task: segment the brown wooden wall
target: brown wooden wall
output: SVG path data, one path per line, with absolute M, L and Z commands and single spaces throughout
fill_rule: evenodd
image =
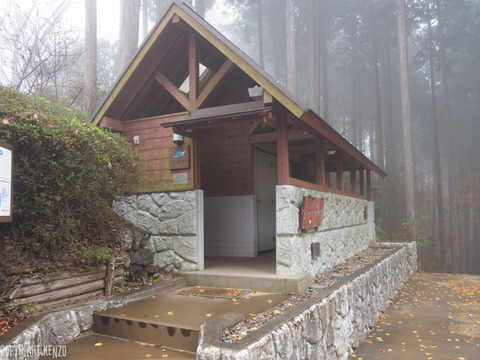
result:
M 201 181 L 205 196 L 224 196 L 249 195 L 254 194 L 253 165 L 253 157 L 251 147 L 249 140 L 249 124 L 246 122 L 227 126 L 223 126 L 207 129 L 197 130 L 200 139 L 201 155 Z
M 144 175 L 145 181 L 139 188 L 139 192 L 153 191 L 169 191 L 193 189 L 193 151 L 192 140 L 185 137 L 185 144 L 190 144 L 190 168 L 186 170 L 170 170 L 170 165 L 171 151 L 177 147 L 173 142 L 173 133 L 171 128 L 163 128 L 160 124 L 170 121 L 179 120 L 186 117 L 186 113 L 178 116 L 161 117 L 130 121 L 124 123 L 124 129 L 123 134 L 133 143 L 133 137 L 137 135 L 140 137 L 140 144 L 135 146 L 140 152 L 146 164 L 146 170 Z M 188 183 L 181 185 L 173 185 L 173 173 L 187 173 Z

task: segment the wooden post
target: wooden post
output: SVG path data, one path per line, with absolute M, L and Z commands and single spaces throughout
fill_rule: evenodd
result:
M 365 195 L 365 176 L 364 171 L 365 170 L 361 169 L 359 171 L 359 179 L 360 195 L 363 196 Z
M 367 200 L 370 201 L 372 200 L 372 196 L 371 181 L 371 171 L 369 170 L 368 169 L 366 173 L 367 183 Z
M 195 130 L 195 134 L 193 138 L 193 168 L 194 184 L 194 188 L 197 189 L 201 189 L 202 184 L 201 183 L 201 161 L 200 144 L 200 140 L 198 135 Z
M 198 82 L 198 63 L 197 59 L 196 38 L 194 33 L 189 36 L 189 91 L 190 109 L 196 109 L 197 94 Z
M 357 195 L 357 186 L 356 182 L 357 178 L 356 173 L 356 169 L 352 169 L 351 171 L 350 169 L 350 176 L 351 188 L 351 192 L 356 195 Z
M 113 253 L 108 261 L 106 274 L 105 283 L 104 295 L 106 296 L 110 296 L 111 294 L 114 280 L 115 260 L 115 255 L 114 257 Z
M 277 142 L 277 163 L 278 185 L 289 185 L 289 162 L 288 139 L 288 134 L 287 121 L 286 114 L 282 113 L 278 115 Z
M 342 154 L 342 150 L 338 149 L 336 149 L 336 154 L 335 152 L 336 160 L 336 175 L 337 185 L 337 189 L 342 191 L 344 190 L 343 177 L 343 169 Z
M 321 185 L 325 185 L 325 169 L 324 148 L 323 139 L 321 138 L 316 138 L 316 157 L 315 155 L 316 163 L 316 183 Z

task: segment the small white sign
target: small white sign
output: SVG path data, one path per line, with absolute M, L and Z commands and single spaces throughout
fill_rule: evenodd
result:
M 11 200 L 12 192 L 12 175 L 13 147 L 4 143 L 0 143 L 0 222 L 7 221 L 11 221 L 11 206 L 12 198 Z
M 188 180 L 187 173 L 174 173 L 173 176 L 173 184 L 176 185 L 183 184 L 187 184 Z

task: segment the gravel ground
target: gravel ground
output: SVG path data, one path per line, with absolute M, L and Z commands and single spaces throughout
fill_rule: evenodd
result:
M 316 274 L 312 280 L 312 284 L 303 295 L 292 295 L 282 302 L 266 311 L 259 314 L 253 314 L 243 322 L 238 324 L 233 327 L 225 329 L 223 335 L 223 342 L 232 343 L 241 339 L 265 324 L 270 320 L 284 313 L 293 307 L 321 291 L 331 286 L 341 279 L 354 273 L 366 266 L 378 260 L 383 256 L 392 252 L 395 249 L 379 248 L 369 248 L 361 252 L 328 270 L 322 273 Z

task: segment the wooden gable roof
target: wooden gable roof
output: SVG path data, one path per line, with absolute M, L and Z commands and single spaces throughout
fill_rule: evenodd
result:
M 381 176 L 386 176 L 385 172 L 366 157 L 322 119 L 299 100 L 263 69 L 185 4 L 174 1 L 162 19 L 158 22 L 140 48 L 137 54 L 112 89 L 92 119 L 93 124 L 98 125 L 102 119 L 114 119 L 121 122 L 136 119 L 185 112 L 185 119 L 191 111 L 212 106 L 228 105 L 227 100 L 223 103 L 220 97 L 228 98 L 229 84 L 246 87 L 261 86 L 280 104 L 285 108 L 305 127 L 310 131 L 323 137 L 368 169 L 372 170 Z M 198 85 L 198 93 L 193 96 L 189 96 L 180 90 L 183 83 L 188 82 L 189 72 L 189 47 L 194 39 L 196 45 L 196 56 L 199 63 L 203 65 L 201 75 L 208 80 Z M 239 101 L 249 101 L 247 92 L 244 99 Z

